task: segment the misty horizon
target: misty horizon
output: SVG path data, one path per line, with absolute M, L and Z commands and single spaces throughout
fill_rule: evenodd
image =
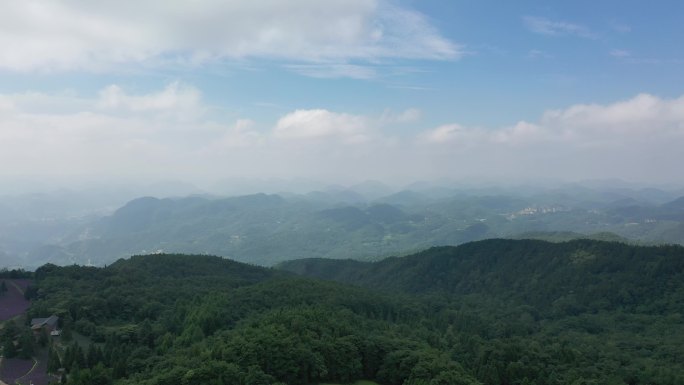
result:
M 656 189 L 675 193 L 684 191 L 684 185 L 675 182 L 665 183 L 649 183 L 638 181 L 623 180 L 618 178 L 569 180 L 546 178 L 542 179 L 492 178 L 483 177 L 424 179 L 393 181 L 374 179 L 356 179 L 346 180 L 303 178 L 283 178 L 229 177 L 205 181 L 194 181 L 175 179 L 124 178 L 120 179 L 85 177 L 81 176 L 68 178 L 32 177 L 0 177 L 0 196 L 17 196 L 29 194 L 46 194 L 73 193 L 128 192 L 133 197 L 149 195 L 161 198 L 203 194 L 222 196 L 232 196 L 264 193 L 271 194 L 304 194 L 312 192 L 353 189 L 357 187 L 372 186 L 388 193 L 394 193 L 402 191 L 416 191 L 443 188 L 459 190 L 496 189 L 504 191 L 541 191 L 576 186 L 604 191 L 626 189 L 636 190 L 645 189 Z
M 543 1 L 345 0 L 3 0 L 0 13 L 0 384 L 131 385 L 303 385 L 684 384 L 684 70 L 684 2 L 604 0 Z
M 392 0 L 225 2 L 205 0 L 167 4 L 149 1 L 90 4 L 86 2 L 58 0 L 51 2 L 17 2 L 7 6 L 0 20 L 0 120 L 0 255 L 17 261 L 75 263 L 92 254 L 108 259 L 158 249 L 216 253 L 272 263 L 270 250 L 291 247 L 277 239 L 319 239 L 307 252 L 331 256 L 351 248 L 362 258 L 423 246 L 460 243 L 487 237 L 514 236 L 531 231 L 557 231 L 636 241 L 681 243 L 680 197 L 684 196 L 684 86 L 681 69 L 683 50 L 669 40 L 684 33 L 675 5 L 648 8 L 611 0 L 598 7 L 584 1 L 540 7 L 536 0 L 504 4 L 485 1 L 467 5 L 433 1 L 405 2 Z M 344 241 L 334 244 L 322 230 L 330 228 Z

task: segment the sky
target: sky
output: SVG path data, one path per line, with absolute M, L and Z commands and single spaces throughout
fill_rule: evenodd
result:
M 308 178 L 333 182 L 355 182 L 368 179 L 407 183 L 417 180 L 473 178 L 508 181 L 541 178 L 568 180 L 618 178 L 635 182 L 683 184 L 681 167 L 684 163 L 684 28 L 684 3 L 677 1 L 588 0 L 566 1 L 318 0 L 196 1 L 158 0 L 5 0 L 0 13 L 0 178 L 45 178 L 53 180 L 180 180 L 205 185 L 224 178 Z

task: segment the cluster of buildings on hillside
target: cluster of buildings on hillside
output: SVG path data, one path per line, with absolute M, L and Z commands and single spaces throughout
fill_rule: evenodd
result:
M 43 330 L 47 333 L 52 336 L 60 336 L 61 332 L 58 328 L 59 318 L 55 314 L 47 318 L 33 318 L 31 321 L 31 328 L 34 334 L 40 334 Z
M 528 216 L 542 214 L 549 214 L 563 212 L 567 212 L 571 210 L 567 207 L 559 206 L 546 206 L 536 207 L 532 206 L 523 209 L 519 211 L 505 215 L 507 219 L 512 220 L 520 216 Z

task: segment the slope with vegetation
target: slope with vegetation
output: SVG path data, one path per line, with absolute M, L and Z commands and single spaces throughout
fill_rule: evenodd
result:
M 67 369 L 69 384 L 294 384 L 347 383 L 366 378 L 382 385 L 455 384 L 678 384 L 683 382 L 684 310 L 684 247 L 641 247 L 587 240 L 563 243 L 523 240 L 489 240 L 456 247 L 434 248 L 409 257 L 388 259 L 374 264 L 349 261 L 310 260 L 289 262 L 282 267 L 299 273 L 344 282 L 328 282 L 208 256 L 157 255 L 132 257 L 104 268 L 46 265 L 35 272 L 37 288 L 30 316 L 58 313 L 64 320 L 64 330 L 84 334 L 95 346 L 89 349 L 75 347 L 57 353 L 59 364 Z
M 103 351 L 93 360 L 82 358 L 85 354 L 63 352 L 61 365 L 68 369 L 68 384 L 93 384 L 113 382 L 123 384 L 304 384 L 324 382 L 346 383 L 363 378 L 376 379 L 384 384 L 401 384 L 408 380 L 416 382 L 444 377 L 443 384 L 452 383 L 448 378 L 459 378 L 460 384 L 477 383 L 458 363 L 413 332 L 407 334 L 407 325 L 418 323 L 422 317 L 419 304 L 412 300 L 380 295 L 362 289 L 296 277 L 280 272 L 205 256 L 157 255 L 122 260 L 104 269 L 72 266 L 68 267 L 45 266 L 35 271 L 39 290 L 30 314 L 58 313 L 65 319 L 64 330 L 75 330 L 89 337 Z

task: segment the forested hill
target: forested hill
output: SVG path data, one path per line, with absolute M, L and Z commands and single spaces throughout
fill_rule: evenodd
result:
M 63 335 L 53 346 L 49 366 L 54 373 L 65 367 L 68 385 L 237 385 L 317 385 L 323 383 L 348 383 L 367 378 L 381 385 L 644 384 L 672 385 L 684 383 L 684 338 L 682 274 L 684 247 L 641 247 L 594 241 L 551 243 L 540 241 L 489 240 L 456 247 L 432 248 L 416 255 L 373 263 L 310 260 L 287 263 L 286 267 L 301 273 L 352 282 L 362 287 L 298 276 L 289 272 L 246 265 L 217 257 L 197 255 L 150 255 L 121 260 L 105 268 L 46 265 L 36 271 L 29 318 L 57 315 L 62 319 Z
M 513 240 L 495 239 L 469 243 L 456 247 L 437 247 L 407 257 L 386 259 L 375 263 L 341 260 L 309 259 L 292 261 L 281 264 L 280 268 L 300 274 L 394 292 L 460 295 L 477 294 L 515 301 L 562 314 L 623 308 L 636 309 L 640 311 L 667 309 L 684 312 L 684 246 L 631 246 L 622 243 L 584 240 L 556 243 L 534 240 Z
M 61 366 L 67 370 L 67 385 L 143 384 L 154 385 L 202 384 L 221 385 L 295 385 L 328 382 L 346 383 L 365 378 L 377 380 L 380 384 L 395 385 L 440 379 L 440 384 L 480 384 L 459 363 L 429 343 L 417 330 L 433 334 L 420 323 L 429 318 L 419 301 L 407 297 L 380 295 L 365 289 L 299 277 L 292 274 L 209 256 L 193 255 L 149 255 L 120 260 L 106 268 L 46 265 L 36 271 L 33 303 L 28 318 L 57 314 L 62 320 L 64 332 L 49 365 L 56 372 Z M 69 338 L 74 330 L 79 333 L 78 345 Z

